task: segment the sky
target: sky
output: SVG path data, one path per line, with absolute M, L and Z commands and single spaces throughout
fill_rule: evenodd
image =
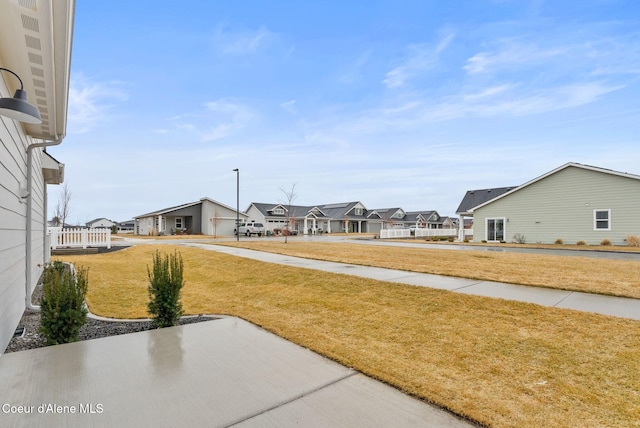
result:
M 102 217 L 117 221 L 207 197 L 235 208 L 239 168 L 239 208 L 244 211 L 251 202 L 286 203 L 286 193 L 295 188 L 294 204 L 307 206 L 360 200 L 368 209 L 400 207 L 407 211 L 436 210 L 441 216 L 453 216 L 466 190 L 521 185 L 570 161 L 640 175 L 640 2 L 608 0 L 483 0 L 255 1 L 78 0 L 76 6 L 67 131 L 64 142 L 48 151 L 65 166 L 65 181 L 71 194 L 69 223 L 81 224 Z M 49 186 L 49 217 L 60 197 L 60 186 Z

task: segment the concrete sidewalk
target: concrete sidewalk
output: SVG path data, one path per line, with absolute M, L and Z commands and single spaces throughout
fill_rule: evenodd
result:
M 200 243 L 186 243 L 185 245 L 267 262 L 357 276 L 386 281 L 440 289 L 474 295 L 539 304 L 539 305 L 569 309 L 640 320 L 640 300 L 636 299 L 527 286 L 419 273 L 397 270 L 307 259 L 240 248 Z
M 218 320 L 49 347 L 1 355 L 0 363 L 0 427 L 58 426 L 77 427 L 231 427 L 467 427 L 472 425 L 446 412 L 418 400 L 237 318 L 230 317 Z

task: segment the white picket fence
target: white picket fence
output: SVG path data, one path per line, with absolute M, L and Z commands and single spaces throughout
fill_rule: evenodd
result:
M 81 248 L 85 249 L 88 247 L 102 247 L 111 248 L 111 229 L 105 228 L 67 228 L 63 229 L 58 227 L 49 227 L 48 230 L 50 241 L 50 246 L 52 250 L 61 247 Z
M 454 238 L 458 236 L 458 229 L 439 229 L 419 228 L 415 228 L 413 234 L 411 229 L 384 229 L 380 231 L 380 239 L 386 239 L 395 238 L 426 237 L 445 236 Z M 465 236 L 474 234 L 471 229 L 465 229 Z

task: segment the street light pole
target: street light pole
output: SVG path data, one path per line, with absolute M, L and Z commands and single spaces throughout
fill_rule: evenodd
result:
M 239 228 L 239 223 L 240 225 L 239 216 L 239 170 L 240 169 L 236 168 L 232 170 L 235 171 L 237 176 L 237 199 L 236 220 L 236 232 L 237 242 L 239 242 L 239 235 L 240 237 Z

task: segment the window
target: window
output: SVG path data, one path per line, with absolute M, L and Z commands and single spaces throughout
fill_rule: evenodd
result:
M 282 208 L 276 208 L 273 210 L 273 214 L 278 215 L 283 215 L 284 213 L 284 209 Z
M 611 210 L 607 209 L 608 210 L 594 210 L 594 230 L 599 230 L 606 231 L 611 230 Z
M 176 217 L 175 220 L 175 226 L 176 230 L 181 230 L 183 227 L 183 218 L 181 217 Z
M 487 218 L 486 223 L 487 227 L 486 229 L 487 241 L 503 241 L 505 234 L 505 218 Z
M 354 210 L 355 215 L 359 216 L 363 214 L 363 209 L 359 207 L 356 207 Z

